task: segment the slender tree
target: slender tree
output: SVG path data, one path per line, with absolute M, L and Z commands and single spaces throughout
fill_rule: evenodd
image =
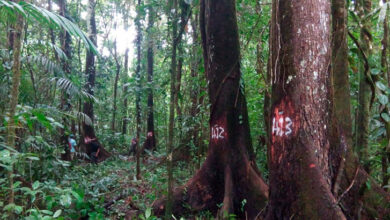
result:
M 363 161 L 365 168 L 369 168 L 368 161 L 368 146 L 369 130 L 371 106 L 372 105 L 371 100 L 374 94 L 371 90 L 372 84 L 372 80 L 370 76 L 369 68 L 367 59 L 371 56 L 372 50 L 372 39 L 370 27 L 370 19 L 365 19 L 361 26 L 360 33 L 361 59 L 362 61 L 359 67 L 359 85 L 357 118 L 356 119 L 356 140 L 355 147 L 361 161 Z M 357 13 L 361 18 L 371 13 L 371 9 L 372 5 L 371 0 L 356 0 L 356 7 Z
M 14 148 L 15 146 L 16 133 L 15 130 L 16 124 L 14 119 L 18 103 L 19 93 L 19 89 L 21 78 L 21 57 L 23 41 L 22 42 L 24 31 L 24 20 L 22 15 L 17 14 L 17 19 L 14 24 L 11 32 L 8 36 L 12 38 L 10 45 L 12 48 L 12 55 L 13 59 L 12 70 L 12 84 L 10 96 L 9 111 L 8 115 L 9 119 L 7 126 L 7 133 L 6 144 L 10 147 Z M 8 172 L 9 182 L 9 187 L 10 193 L 8 196 L 8 204 L 14 204 L 15 195 L 14 197 L 13 165 Z
M 177 34 L 177 24 L 178 20 L 177 15 L 177 0 L 171 0 L 170 3 L 171 4 L 170 17 L 169 19 L 172 27 L 172 43 L 171 54 L 170 77 L 170 92 L 169 115 L 168 133 L 167 154 L 167 161 L 168 183 L 168 190 L 166 206 L 165 213 L 165 218 L 168 219 L 171 217 L 173 210 L 173 165 L 173 150 L 174 144 L 173 140 L 174 136 L 174 122 L 175 106 L 176 86 L 175 82 L 177 63 L 177 44 L 176 40 Z
M 136 139 L 137 137 L 136 156 L 137 163 L 136 167 L 136 175 L 137 179 L 141 179 L 140 172 L 140 149 L 139 144 L 141 128 L 141 109 L 140 105 L 141 87 L 141 78 L 140 74 L 141 68 L 141 46 L 142 40 L 141 19 L 141 0 L 138 0 L 137 5 L 137 16 L 135 21 L 137 34 L 136 41 L 137 58 L 136 65 L 135 75 L 136 85 L 136 92 L 135 90 L 136 98 Z
M 387 84 L 390 88 L 390 71 L 388 61 L 388 51 L 389 31 L 387 14 L 387 10 L 386 13 L 383 23 L 383 37 L 381 41 L 382 46 L 381 57 L 382 77 L 387 80 Z M 388 168 L 390 160 L 390 122 L 386 121 L 381 115 L 381 120 L 385 125 L 386 130 L 386 134 L 384 138 L 386 138 L 388 143 L 387 145 L 383 147 L 381 154 L 382 166 L 382 186 L 385 186 L 389 184 L 389 180 L 390 176 L 389 175 Z M 386 105 L 382 105 L 381 108 L 382 109 L 381 114 L 387 114 L 389 113 L 389 109 Z M 387 3 L 387 0 L 385 0 L 381 1 L 385 4 Z
M 112 54 L 114 58 L 116 67 L 116 71 L 114 83 L 114 91 L 113 106 L 113 110 L 111 126 L 111 129 L 114 133 L 115 131 L 115 124 L 117 109 L 117 101 L 118 85 L 121 68 L 121 66 L 119 58 L 117 51 L 117 43 L 115 38 L 114 45 L 114 51 Z
M 153 92 L 153 88 L 154 54 L 154 38 L 155 36 L 153 28 L 154 28 L 155 16 L 155 11 L 151 4 L 148 9 L 148 26 L 147 31 L 148 37 L 147 60 L 147 80 L 148 84 L 147 113 L 147 133 L 145 142 L 143 148 L 150 150 L 155 150 L 156 146 L 156 140 L 154 128 L 154 107 Z
M 128 114 L 128 109 L 127 111 L 128 105 L 127 91 L 128 87 L 127 81 L 128 77 L 128 63 L 129 55 L 128 56 L 129 50 L 130 49 L 126 48 L 124 59 L 124 82 L 125 82 L 123 86 L 123 110 L 122 127 L 122 134 L 127 134 L 127 130 Z
M 206 76 L 209 83 L 209 97 L 211 101 L 210 124 L 210 141 L 208 155 L 200 170 L 182 187 L 176 189 L 172 196 L 174 214 L 204 210 L 209 210 L 217 214 L 218 204 L 224 203 L 219 214 L 235 213 L 240 218 L 254 219 L 265 205 L 268 194 L 268 187 L 261 177 L 254 161 L 253 151 L 250 134 L 246 103 L 242 88 L 239 83 L 241 78 L 240 66 L 239 43 L 234 0 L 201 0 L 200 21 Z M 164 211 L 166 199 L 157 200 L 153 206 L 156 214 L 160 214 Z M 244 200 L 248 202 L 242 206 Z

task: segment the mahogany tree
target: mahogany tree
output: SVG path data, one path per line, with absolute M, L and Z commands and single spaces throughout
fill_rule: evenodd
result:
M 346 10 L 345 2 L 333 0 L 333 48 L 330 39 L 330 2 L 325 0 L 308 1 L 304 0 L 297 1 L 274 1 L 271 30 L 271 47 L 270 78 L 272 85 L 272 105 L 270 113 L 270 137 L 268 149 L 269 155 L 270 181 L 270 199 L 266 219 L 273 219 L 295 218 L 300 219 L 382 219 L 389 215 L 387 207 L 389 203 L 389 196 L 383 192 L 360 166 L 352 150 L 351 131 L 349 103 L 349 92 L 346 62 Z M 338 79 L 331 80 L 331 64 L 336 68 L 333 72 L 333 77 Z M 335 56 L 331 59 L 331 48 Z M 333 94 L 331 81 L 335 87 Z M 345 92 L 339 87 L 344 85 Z
M 223 203 L 220 214 L 233 213 L 242 218 L 254 219 L 265 205 L 268 194 L 268 187 L 262 178 L 255 163 L 250 135 L 246 102 L 244 95 L 243 86 L 240 82 L 241 78 L 239 44 L 236 17 L 235 0 L 202 0 L 201 5 L 200 16 L 202 41 L 206 76 L 209 82 L 209 97 L 211 101 L 210 122 L 210 140 L 207 158 L 198 172 L 183 186 L 176 189 L 173 195 L 173 213 L 177 215 L 186 212 L 194 212 L 202 210 L 210 210 L 215 214 L 218 210 L 218 205 Z M 166 199 L 157 200 L 153 205 L 156 214 L 161 215 L 165 208 Z M 241 207 L 245 199 L 245 206 Z

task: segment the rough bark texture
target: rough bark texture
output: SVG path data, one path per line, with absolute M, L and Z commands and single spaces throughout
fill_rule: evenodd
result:
M 389 184 L 389 180 L 390 176 L 388 171 L 388 167 L 390 162 L 390 122 L 388 122 L 382 117 L 381 116 L 381 121 L 385 124 L 386 130 L 386 134 L 384 138 L 386 138 L 388 143 L 386 146 L 383 146 L 381 154 L 382 166 L 382 186 L 385 186 Z M 390 75 L 388 60 L 388 49 L 389 33 L 388 20 L 387 16 L 386 16 L 383 22 L 383 37 L 381 42 L 382 46 L 381 62 L 381 66 L 383 71 L 382 77 L 387 80 L 388 85 L 390 88 L 390 82 L 389 73 Z M 389 113 L 389 108 L 386 106 L 381 106 L 381 109 L 383 109 L 381 113 Z M 385 4 L 386 4 L 387 0 L 386 0 L 381 1 Z
M 143 148 L 152 151 L 156 149 L 156 140 L 154 128 L 154 110 L 153 105 L 154 107 L 153 96 L 153 79 L 154 51 L 154 37 L 153 30 L 155 13 L 153 7 L 149 7 L 148 33 L 148 38 L 147 61 L 147 69 L 148 91 L 148 95 L 147 104 L 148 108 L 147 121 L 147 133 L 145 142 Z
M 176 93 L 175 91 L 176 87 L 175 82 L 177 59 L 176 55 L 177 51 L 177 44 L 176 40 L 177 34 L 177 0 L 173 0 L 169 2 L 172 4 L 173 11 L 172 9 L 171 12 L 170 19 L 172 23 L 172 42 L 171 55 L 170 78 L 170 92 L 169 115 L 168 136 L 167 151 L 168 157 L 167 157 L 168 189 L 167 199 L 166 204 L 166 208 L 161 210 L 165 210 L 165 218 L 168 219 L 170 218 L 173 210 L 173 169 L 173 163 L 172 159 L 173 155 L 174 122 L 174 118 L 175 110 L 174 106 Z
M 85 73 L 87 80 L 85 85 L 85 89 L 89 94 L 94 95 L 94 90 L 96 73 L 95 60 L 95 55 L 91 50 L 87 50 L 86 63 Z M 96 45 L 97 39 L 97 34 L 95 16 L 95 8 L 96 4 L 95 0 L 88 0 L 88 16 L 89 16 L 87 20 L 88 32 L 89 37 L 94 45 Z M 94 116 L 93 101 L 86 101 L 83 107 L 83 112 L 94 122 Z M 97 138 L 92 124 L 88 124 L 83 121 L 83 129 L 84 135 L 93 138 Z M 106 151 L 100 143 L 99 143 L 101 150 L 99 154 L 99 161 L 103 160 L 110 156 L 110 153 Z M 92 151 L 87 147 L 86 151 L 88 154 Z
M 11 43 L 13 54 L 12 77 L 12 86 L 10 96 L 9 111 L 8 116 L 10 120 L 8 121 L 7 128 L 6 145 L 12 148 L 15 148 L 15 141 L 16 137 L 15 128 L 16 126 L 14 118 L 16 112 L 16 108 L 18 104 L 19 93 L 19 89 L 21 78 L 21 72 L 20 68 L 21 66 L 20 59 L 21 55 L 23 34 L 24 20 L 22 15 L 17 14 L 17 20 L 15 25 L 13 25 L 13 29 L 9 35 L 12 39 L 12 45 Z M 13 165 L 12 166 L 12 170 L 8 171 L 9 185 L 10 186 L 9 190 L 10 194 L 8 196 L 8 204 L 14 203 Z M 12 219 L 12 212 L 10 216 Z
M 175 190 L 173 197 L 173 207 L 174 214 L 178 215 L 188 212 L 195 212 L 203 210 L 209 210 L 216 214 L 218 210 L 218 204 L 224 203 L 220 211 L 221 216 L 226 213 L 234 213 L 240 218 L 254 219 L 265 205 L 268 194 L 268 187 L 259 174 L 255 163 L 251 160 L 252 150 L 246 103 L 243 91 L 239 84 L 241 76 L 240 65 L 239 45 L 234 0 L 202 0 L 201 5 L 201 29 L 206 75 L 209 82 L 209 96 L 211 101 L 210 126 L 210 141 L 208 154 L 206 160 L 198 172 L 183 186 Z M 153 206 L 156 214 L 161 214 L 165 208 L 165 198 L 155 202 Z M 247 201 L 243 209 L 241 204 L 244 199 Z
M 361 62 L 359 70 L 359 76 L 360 78 L 359 83 L 358 106 L 358 111 L 356 121 L 356 138 L 355 149 L 358 154 L 360 159 L 363 163 L 365 168 L 369 168 L 368 159 L 368 137 L 369 139 L 370 108 L 371 92 L 370 81 L 367 76 L 368 72 L 366 68 L 363 64 L 365 62 Z M 368 58 L 372 52 L 371 46 L 372 37 L 370 31 L 370 19 L 366 19 L 361 28 L 360 39 L 360 43 L 362 51 Z M 357 0 L 356 2 L 357 14 L 361 17 L 368 15 L 371 11 L 371 0 Z
M 330 143 L 328 137 L 330 121 L 330 89 L 329 69 L 331 63 L 330 50 L 330 3 L 326 0 L 317 0 L 279 1 L 275 0 L 273 5 L 272 36 L 271 77 L 272 82 L 271 133 L 268 159 L 270 172 L 270 198 L 267 219 L 346 219 L 331 191 L 331 173 L 328 162 Z

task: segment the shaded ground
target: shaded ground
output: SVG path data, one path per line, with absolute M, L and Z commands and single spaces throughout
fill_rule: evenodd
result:
M 81 181 L 85 184 L 89 185 L 89 197 L 99 200 L 98 208 L 101 208 L 105 218 L 114 219 L 122 219 L 126 216 L 137 214 L 137 216 L 145 214 L 151 205 L 156 199 L 166 195 L 167 184 L 166 183 L 166 168 L 162 155 L 150 156 L 146 159 L 142 161 L 141 166 L 142 179 L 137 181 L 135 177 L 136 162 L 135 157 L 131 156 L 114 155 L 96 166 L 88 163 L 74 164 L 72 175 L 80 176 L 75 181 Z M 190 163 L 188 164 L 180 163 L 176 165 L 174 174 L 176 182 L 174 186 L 178 186 L 184 183 L 194 174 L 196 165 Z

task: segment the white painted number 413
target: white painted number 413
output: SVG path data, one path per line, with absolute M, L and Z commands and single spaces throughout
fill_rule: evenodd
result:
M 291 119 L 292 118 L 280 116 L 281 114 L 282 116 L 283 112 L 279 112 L 279 116 L 281 117 L 277 118 L 273 118 L 272 130 L 272 134 L 280 137 L 284 135 L 287 136 L 291 134 L 292 132 L 292 125 L 293 123 Z

